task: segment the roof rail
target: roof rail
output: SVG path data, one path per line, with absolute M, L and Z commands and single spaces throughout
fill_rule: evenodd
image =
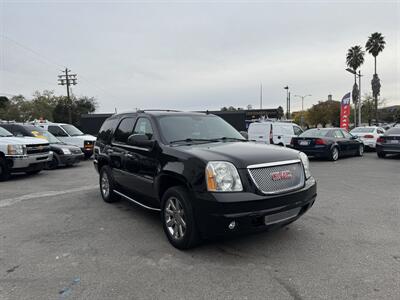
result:
M 142 113 L 147 111 L 151 112 L 152 111 L 159 111 L 163 112 L 161 111 L 170 112 L 182 112 L 178 110 L 164 109 L 140 109 L 135 112 L 137 112 Z

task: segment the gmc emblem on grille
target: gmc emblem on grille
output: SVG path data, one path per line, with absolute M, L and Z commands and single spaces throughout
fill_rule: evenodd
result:
M 291 171 L 287 170 L 282 171 L 274 172 L 270 174 L 273 181 L 288 180 L 292 178 L 292 174 Z

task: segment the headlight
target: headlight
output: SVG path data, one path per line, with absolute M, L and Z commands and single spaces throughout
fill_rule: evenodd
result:
M 309 160 L 306 154 L 302 152 L 299 152 L 299 157 L 301 160 L 304 167 L 306 179 L 307 179 L 312 176 L 311 175 Z
M 232 163 L 226 162 L 214 161 L 216 162 L 208 162 L 206 169 L 206 175 L 207 187 L 208 191 L 215 192 L 233 192 L 242 191 L 243 189 L 242 183 L 236 168 Z
M 26 146 L 24 145 L 8 145 L 7 147 L 7 151 L 8 155 L 26 155 Z
M 70 150 L 66 148 L 62 148 L 61 151 L 62 149 L 63 154 L 71 154 L 71 151 Z

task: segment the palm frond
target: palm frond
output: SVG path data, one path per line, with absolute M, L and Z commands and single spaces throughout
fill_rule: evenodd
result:
M 366 50 L 375 57 L 379 55 L 379 53 L 383 51 L 385 47 L 386 41 L 385 43 L 384 37 L 381 33 L 375 32 L 376 33 L 372 33 L 370 37 L 368 39 L 365 46 Z

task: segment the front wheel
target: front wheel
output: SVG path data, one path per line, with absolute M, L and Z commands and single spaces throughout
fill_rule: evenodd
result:
M 5 181 L 9 179 L 10 175 L 10 173 L 6 163 L 5 159 L 4 159 L 0 157 L 0 181 Z
M 363 145 L 359 145 L 357 152 L 357 156 L 361 156 L 359 157 L 363 156 L 364 150 L 364 146 Z
M 337 147 L 333 147 L 330 154 L 330 160 L 335 161 L 337 161 L 339 157 L 339 149 Z
M 162 212 L 161 214 L 164 230 L 170 243 L 175 247 L 179 249 L 188 249 L 194 247 L 199 241 L 199 237 L 194 218 L 193 209 L 188 191 L 183 187 L 178 186 L 169 188 L 162 197 Z

